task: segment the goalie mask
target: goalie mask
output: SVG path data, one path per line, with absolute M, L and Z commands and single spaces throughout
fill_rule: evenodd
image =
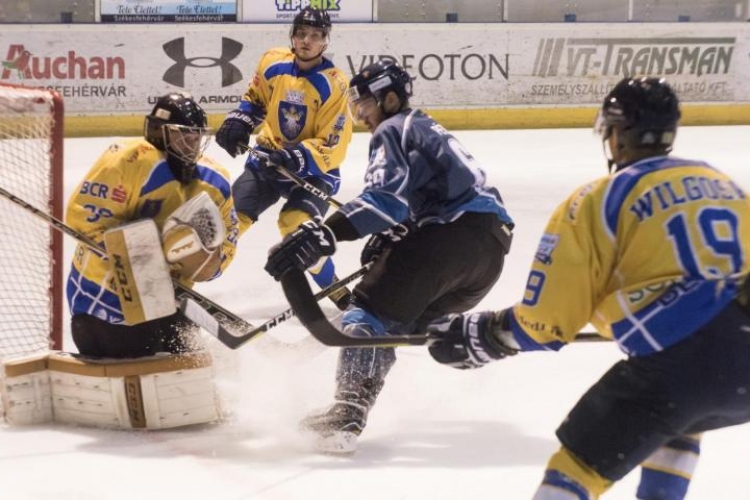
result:
M 675 92 L 663 79 L 653 78 L 625 78 L 618 83 L 606 97 L 596 119 L 594 128 L 596 134 L 600 135 L 604 143 L 605 153 L 611 169 L 615 164 L 618 170 L 637 158 L 668 154 L 672 149 L 680 117 L 679 102 Z M 609 150 L 609 138 L 616 133 L 617 152 Z M 631 160 L 622 162 L 623 157 Z
M 175 178 L 182 183 L 189 183 L 193 177 L 196 164 L 208 145 L 209 133 L 206 114 L 203 110 L 189 94 L 181 92 L 168 94 L 159 98 L 151 113 L 145 117 L 144 132 L 145 139 L 159 150 L 166 153 L 169 166 Z
M 386 118 L 394 115 L 408 107 L 408 100 L 412 95 L 412 79 L 406 71 L 394 61 L 386 60 L 380 60 L 367 66 L 359 73 L 351 79 L 347 94 L 352 115 L 356 120 L 361 120 L 360 106 L 365 106 L 373 102 L 380 108 Z M 394 92 L 400 100 L 400 105 L 395 112 L 387 112 L 383 106 L 383 101 L 388 92 Z

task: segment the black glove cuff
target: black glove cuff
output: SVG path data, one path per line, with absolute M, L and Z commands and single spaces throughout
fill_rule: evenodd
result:
M 348 218 L 339 211 L 337 211 L 325 220 L 325 225 L 330 228 L 337 241 L 353 241 L 359 239 L 361 236 Z
M 255 121 L 251 116 L 244 112 L 240 110 L 234 110 L 229 112 L 225 118 L 225 120 L 236 120 L 241 122 L 246 125 L 251 133 L 257 125 Z
M 508 345 L 506 339 L 512 339 L 512 332 L 510 326 L 510 321 L 506 310 L 502 310 L 495 313 L 492 319 L 488 333 L 486 337 L 489 348 L 495 351 L 491 354 L 499 358 L 516 355 L 520 351 Z

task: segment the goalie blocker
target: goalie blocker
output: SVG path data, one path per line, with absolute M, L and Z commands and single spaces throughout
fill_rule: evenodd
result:
M 93 359 L 63 352 L 53 352 L 44 355 L 13 360 L 4 363 L 0 389 L 5 420 L 10 424 L 18 425 L 57 422 L 116 429 L 163 429 L 218 421 L 221 417 L 220 399 L 213 380 L 214 376 L 211 357 L 206 351 L 180 355 L 153 356 L 134 360 L 109 360 Z

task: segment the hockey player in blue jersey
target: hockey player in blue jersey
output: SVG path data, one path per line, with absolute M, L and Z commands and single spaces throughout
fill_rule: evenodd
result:
M 472 155 L 444 128 L 423 112 L 408 106 L 412 91 L 411 78 L 401 67 L 391 61 L 379 61 L 365 68 L 350 81 L 349 98 L 352 115 L 372 132 L 364 191 L 321 224 L 306 222 L 270 252 L 266 270 L 278 280 L 289 268 L 306 269 L 323 257 L 333 255 L 338 241 L 352 241 L 372 234 L 363 251 L 363 262 L 377 256 L 373 268 L 355 288 L 353 302 L 344 314 L 342 327 L 349 335 L 368 336 L 423 330 L 430 321 L 450 312 L 466 311 L 479 303 L 500 276 L 506 254 L 510 248 L 512 223 L 498 190 L 485 184 L 485 175 Z M 301 426 L 316 435 L 318 449 L 327 452 L 351 453 L 355 451 L 357 438 L 396 358 L 394 348 L 343 348 L 340 354 L 336 377 L 335 401 L 331 407 L 304 420 Z
M 729 177 L 704 162 L 669 157 L 680 116 L 677 96 L 663 80 L 652 78 L 624 78 L 605 98 L 595 129 L 601 135 L 613 174 L 579 187 L 552 215 L 538 248 L 522 301 L 508 309 L 448 316 L 433 323 L 428 329 L 443 339 L 429 348 L 437 361 L 459 368 L 474 368 L 522 351 L 558 350 L 590 321 L 604 337 L 612 338 L 629 357 L 617 363 L 583 395 L 556 432 L 562 446 L 551 458 L 534 500 L 594 500 L 633 469 L 641 465 L 638 500 L 683 500 L 700 454 L 700 433 L 750 421 L 750 316 L 746 295 L 750 258 L 750 204 L 747 194 Z

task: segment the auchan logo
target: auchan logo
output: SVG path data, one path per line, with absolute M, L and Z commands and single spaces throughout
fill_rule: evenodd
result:
M 120 57 L 100 57 L 96 56 L 87 58 L 77 55 L 75 51 L 68 51 L 66 56 L 50 57 L 51 56 L 37 57 L 22 44 L 15 44 L 10 46 L 4 59 L 0 60 L 2 67 L 1 79 L 17 78 L 22 80 L 37 79 L 76 80 L 124 79 L 125 75 L 125 60 Z

